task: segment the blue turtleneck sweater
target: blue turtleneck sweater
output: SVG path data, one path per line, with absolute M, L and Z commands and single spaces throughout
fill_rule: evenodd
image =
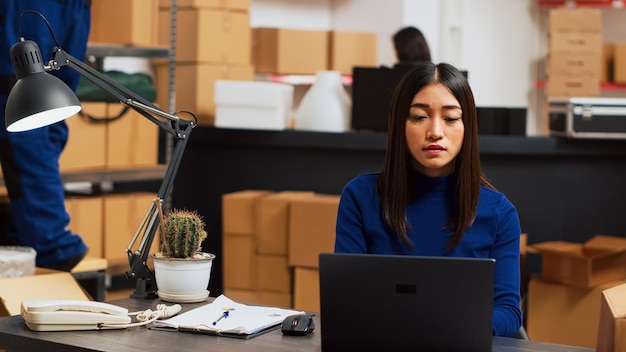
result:
M 520 244 L 519 239 L 521 231 L 517 211 L 507 198 L 501 193 L 486 187 L 481 187 L 476 218 L 458 245 L 451 250 L 447 250 L 446 246 L 450 240 L 449 231 L 444 229 L 448 221 L 453 207 L 455 176 L 432 178 L 416 173 L 416 181 L 419 188 L 417 199 L 407 205 L 406 214 L 411 227 L 407 233 L 415 248 L 409 249 L 404 246 L 399 237 L 384 221 L 378 196 L 374 190 L 379 174 L 369 174 L 358 176 L 349 182 L 342 191 L 337 218 L 336 230 L 335 253 L 353 253 L 490 258 L 496 259 L 493 322 L 493 334 L 499 336 L 514 336 L 521 326 L 522 316 L 520 305 L 520 270 L 519 263 Z

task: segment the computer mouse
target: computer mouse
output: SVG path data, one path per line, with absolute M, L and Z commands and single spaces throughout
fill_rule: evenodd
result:
M 315 328 L 314 319 L 313 321 L 314 314 L 299 314 L 287 316 L 283 321 L 281 327 L 282 333 L 285 335 L 289 335 L 302 336 L 310 334 Z

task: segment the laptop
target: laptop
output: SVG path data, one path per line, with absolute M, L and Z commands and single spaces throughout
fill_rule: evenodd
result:
M 410 256 L 321 253 L 319 257 L 321 338 L 323 352 L 352 351 L 491 351 L 494 278 L 495 259 L 478 258 L 426 257 Z

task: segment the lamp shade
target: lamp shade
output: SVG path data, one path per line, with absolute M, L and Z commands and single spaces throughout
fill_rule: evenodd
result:
M 61 80 L 45 71 L 39 48 L 36 43 L 29 41 L 23 41 L 14 45 L 11 49 L 11 57 L 17 80 L 8 97 L 5 112 L 5 124 L 7 131 L 12 132 L 26 131 L 55 123 L 71 116 L 81 110 L 80 102 L 72 90 Z

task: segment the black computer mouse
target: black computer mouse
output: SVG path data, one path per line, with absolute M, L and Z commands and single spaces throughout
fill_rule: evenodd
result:
M 315 330 L 315 325 L 313 319 L 314 314 L 299 314 L 295 315 L 288 316 L 283 320 L 281 328 L 283 335 L 293 335 L 300 336 L 307 335 Z

